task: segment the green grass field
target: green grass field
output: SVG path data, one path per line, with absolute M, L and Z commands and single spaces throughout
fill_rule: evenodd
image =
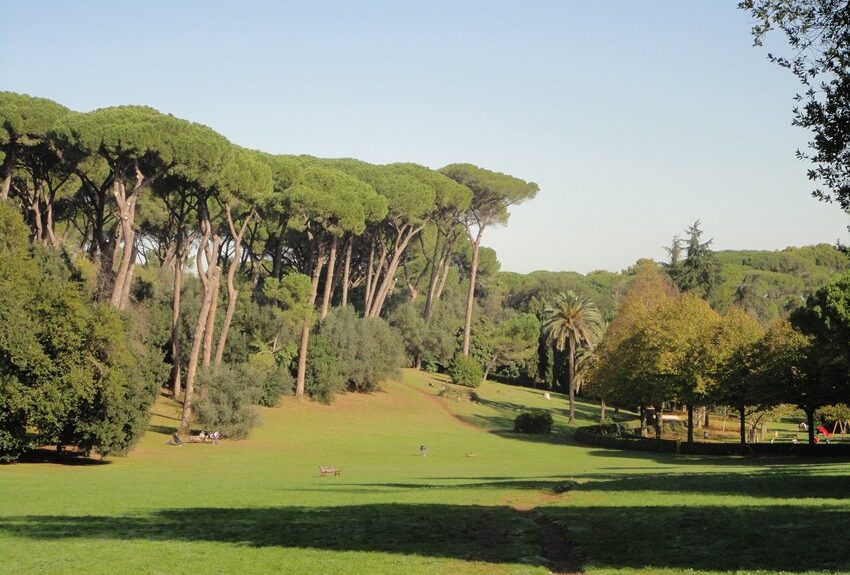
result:
M 344 395 L 332 407 L 286 399 L 280 408 L 263 410 L 264 424 L 246 441 L 174 447 L 165 444 L 176 423 L 176 408 L 162 399 L 149 431 L 129 457 L 93 465 L 22 464 L 0 467 L 0 575 L 43 573 L 113 574 L 288 573 L 543 573 L 581 569 L 588 573 L 850 573 L 850 463 L 835 461 L 688 457 L 612 451 L 573 445 L 565 423 L 565 400 L 556 394 L 547 402 L 541 392 L 489 383 L 480 388 L 481 403 L 451 401 L 436 397 L 439 377 L 405 370 L 403 380 L 371 395 Z M 553 409 L 558 430 L 546 439 L 511 434 L 513 415 L 525 405 Z M 593 404 L 579 404 L 580 426 L 599 417 Z M 333 465 L 343 470 L 340 477 L 318 477 L 319 465 Z M 420 443 L 428 446 L 428 457 L 419 457 Z

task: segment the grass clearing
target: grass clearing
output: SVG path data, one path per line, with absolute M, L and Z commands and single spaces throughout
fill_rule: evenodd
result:
M 587 573 L 850 573 L 850 551 L 844 543 L 850 528 L 850 464 L 837 461 L 690 457 L 612 451 L 573 445 L 566 424 L 566 400 L 556 393 L 546 402 L 541 392 L 491 383 L 476 389 L 480 403 L 437 398 L 441 377 L 407 370 L 402 381 L 371 395 L 345 394 L 332 406 L 286 400 L 280 408 L 262 410 L 264 423 L 247 441 L 173 447 L 165 444 L 176 423 L 176 407 L 161 399 L 149 431 L 129 458 L 117 458 L 104 465 L 19 464 L 0 468 L 0 574 L 9 575 L 40 573 L 447 573 L 547 573 L 552 554 L 552 524 L 576 544 Z M 515 413 L 529 407 L 553 410 L 556 432 L 546 437 L 520 436 L 511 432 Z M 578 412 L 581 426 L 599 416 L 594 405 L 581 403 Z M 319 477 L 319 465 L 333 465 L 343 470 L 340 477 Z M 428 445 L 428 457 L 419 457 L 419 445 Z

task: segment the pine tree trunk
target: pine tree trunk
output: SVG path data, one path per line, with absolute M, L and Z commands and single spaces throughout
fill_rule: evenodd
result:
M 137 257 L 138 257 L 138 249 L 134 242 L 131 248 L 131 254 L 130 263 L 122 289 L 121 301 L 118 309 L 125 310 L 128 308 L 129 304 L 131 287 L 132 287 L 132 280 Z
M 4 165 L 4 178 L 2 183 L 2 187 L 0 187 L 0 202 L 8 199 L 13 173 L 14 156 L 9 152 L 6 157 Z
M 472 245 L 472 257 L 469 288 L 467 297 L 464 330 L 464 335 L 462 352 L 464 356 L 468 356 L 470 344 L 472 316 L 474 302 L 475 284 L 477 276 L 478 259 L 480 243 L 484 228 L 480 227 L 476 239 L 472 240 L 471 232 L 469 232 Z M 572 423 L 573 419 L 572 416 L 570 422 Z
M 338 240 L 337 236 L 333 236 L 331 242 L 330 250 L 326 269 L 325 282 L 320 314 L 320 320 L 324 321 L 329 311 L 333 282 L 334 271 L 337 254 Z
M 213 293 L 216 288 L 221 269 L 216 266 L 207 282 L 204 292 L 204 297 L 194 332 L 192 346 L 189 359 L 181 422 L 181 433 L 186 434 L 189 430 L 192 414 L 192 404 L 194 392 L 194 383 L 199 362 L 199 358 L 204 335 L 208 322 L 208 317 L 212 302 Z M 203 244 L 199 248 L 198 258 L 202 257 Z
M 212 340 L 213 340 L 220 288 L 220 272 L 212 277 L 209 281 L 209 288 L 211 291 L 211 301 L 206 321 L 206 327 L 204 332 L 203 345 L 203 366 L 208 368 L 211 364 L 212 354 Z M 220 268 L 216 261 L 216 269 Z
M 303 398 L 305 389 L 307 356 L 310 331 L 310 320 L 305 320 L 302 329 L 296 380 L 296 398 Z M 316 251 L 316 256 L 311 281 L 311 293 L 308 302 L 311 308 L 314 306 L 317 296 L 319 279 L 324 262 L 323 246 L 319 240 L 314 240 L 318 245 Z
M 183 230 L 179 231 L 177 240 L 178 244 L 174 258 L 174 283 L 172 301 L 171 336 L 171 347 L 172 367 L 170 375 L 170 384 L 172 391 L 172 398 L 178 399 L 181 389 L 181 380 L 179 330 L 179 323 L 181 304 L 181 296 L 183 272 Z
M 132 191 L 127 198 L 125 183 L 117 176 L 112 190 L 118 207 L 118 218 L 121 231 L 123 247 L 122 255 L 115 278 L 110 303 L 115 309 L 120 309 L 124 290 L 124 283 L 130 281 L 131 266 L 135 236 L 133 228 L 136 202 L 137 198 L 137 188 Z
M 348 302 L 348 293 L 350 281 L 350 273 L 353 244 L 353 238 L 349 237 L 347 241 L 343 271 L 342 280 L 342 288 L 341 305 L 343 308 L 347 306 Z
M 213 367 L 217 368 L 221 365 L 225 347 L 236 306 L 239 293 L 235 286 L 235 276 L 242 254 L 242 241 L 245 233 L 253 217 L 253 213 L 247 216 L 239 231 L 236 231 L 232 218 L 230 207 L 226 206 L 225 213 L 231 235 L 234 240 L 234 253 L 233 258 L 228 267 L 227 280 L 228 302 L 225 315 L 216 349 Z

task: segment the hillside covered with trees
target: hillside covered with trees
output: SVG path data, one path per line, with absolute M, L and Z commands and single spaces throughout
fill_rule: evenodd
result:
M 694 291 L 718 314 L 740 309 L 764 328 L 805 304 L 805 298 L 850 268 L 847 256 L 827 244 L 772 252 L 742 251 L 712 252 L 697 222 L 671 245 L 666 263 L 643 259 L 624 272 L 500 272 L 497 253 L 485 246 L 487 228 L 507 224 L 510 207 L 536 196 L 537 184 L 462 162 L 434 170 L 412 163 L 376 165 L 353 159 L 325 159 L 299 155 L 274 155 L 238 147 L 210 128 L 139 106 L 124 106 L 79 113 L 46 99 L 0 92 L 0 157 L 3 173 L 0 210 L 4 251 L 0 266 L 2 334 L 0 338 L 0 451 L 7 460 L 45 444 L 107 454 L 126 452 L 138 436 L 160 387 L 183 405 L 179 429 L 186 434 L 193 425 L 219 429 L 231 437 L 244 437 L 258 421 L 253 405 L 275 406 L 285 394 L 329 403 L 339 391 L 372 391 L 401 366 L 448 372 L 472 381 L 493 377 L 514 383 L 579 392 L 585 375 L 582 366 L 607 326 L 618 318 L 625 297 L 641 269 L 653 268 L 683 291 Z

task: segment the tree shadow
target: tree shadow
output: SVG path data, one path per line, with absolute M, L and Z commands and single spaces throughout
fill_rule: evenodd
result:
M 142 515 L 120 516 L 20 516 L 0 519 L 0 533 L 37 540 L 53 540 L 83 538 L 111 540 L 200 541 L 266 547 L 309 548 L 340 551 L 370 551 L 452 558 L 498 563 L 509 562 L 530 562 L 540 554 L 538 527 L 509 507 L 433 505 L 378 504 L 329 507 L 212 508 L 166 509 Z
M 850 546 L 843 543 L 850 528 L 850 514 L 845 506 L 799 506 L 777 505 L 773 506 L 689 506 L 685 508 L 673 506 L 617 507 L 548 507 L 542 511 L 556 522 L 566 526 L 571 537 L 594 566 L 600 569 L 631 568 L 640 569 L 709 570 L 725 572 L 748 572 L 762 570 L 789 572 L 832 572 L 850 569 Z
M 850 499 L 850 475 L 820 474 L 808 474 L 792 469 L 742 473 L 700 473 L 609 475 L 582 476 L 582 479 L 592 479 L 574 486 L 576 491 L 609 492 L 634 492 L 645 491 L 679 493 L 694 493 L 714 495 L 760 497 L 786 499 Z
M 46 448 L 40 448 L 25 452 L 19 459 L 17 463 L 48 463 L 69 466 L 88 466 L 107 465 L 112 463 L 108 460 L 100 458 L 88 457 L 81 453 L 67 450 L 60 452 L 54 449 Z

